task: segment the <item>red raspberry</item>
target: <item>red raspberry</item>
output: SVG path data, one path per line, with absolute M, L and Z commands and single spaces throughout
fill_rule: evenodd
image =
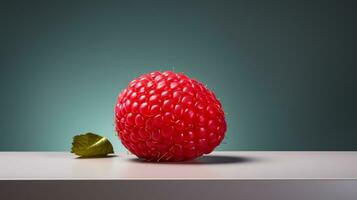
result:
M 170 71 L 164 72 L 154 72 L 140 76 L 140 77 L 130 82 L 129 86 L 119 94 L 115 110 L 115 118 L 116 130 L 123 145 L 132 153 L 141 158 L 151 161 L 178 161 L 194 159 L 202 155 L 212 152 L 215 147 L 220 144 L 224 137 L 226 129 L 226 125 L 224 112 L 220 103 L 212 92 L 201 83 L 182 74 L 177 74 Z

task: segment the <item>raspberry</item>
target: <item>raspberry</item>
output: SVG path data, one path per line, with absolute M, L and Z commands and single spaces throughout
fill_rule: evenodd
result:
M 214 148 L 220 144 L 224 137 L 226 129 L 226 123 L 223 109 L 220 103 L 212 92 L 201 83 L 182 74 L 167 71 L 165 72 L 154 72 L 145 74 L 130 82 L 129 86 L 120 93 L 115 108 L 115 118 L 116 130 L 122 143 L 130 152 L 143 159 L 150 161 L 180 161 L 193 159 L 205 154 L 212 152 Z

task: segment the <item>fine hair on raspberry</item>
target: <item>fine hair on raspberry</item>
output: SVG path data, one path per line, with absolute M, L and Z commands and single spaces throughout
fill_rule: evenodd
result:
M 142 159 L 149 161 L 181 161 L 190 160 L 211 152 L 222 142 L 227 128 L 224 111 L 221 104 L 213 92 L 204 85 L 198 81 L 190 78 L 183 74 L 170 71 L 161 72 L 155 71 L 141 76 L 131 81 L 128 86 L 119 94 L 115 108 L 115 127 L 119 138 L 124 146 L 133 154 Z

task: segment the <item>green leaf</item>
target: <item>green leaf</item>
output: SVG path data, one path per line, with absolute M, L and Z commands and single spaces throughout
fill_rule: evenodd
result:
M 74 136 L 73 139 L 71 153 L 73 153 L 81 157 L 103 157 L 107 155 L 107 154 L 114 153 L 112 144 L 110 142 L 107 138 L 98 135 L 90 132 L 87 133 Z

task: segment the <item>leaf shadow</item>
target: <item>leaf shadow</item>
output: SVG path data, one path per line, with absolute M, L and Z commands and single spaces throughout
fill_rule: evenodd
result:
M 81 156 L 74 158 L 77 159 L 97 159 L 110 158 L 114 158 L 119 156 L 117 155 L 107 155 L 105 156 L 99 156 L 85 157 Z

